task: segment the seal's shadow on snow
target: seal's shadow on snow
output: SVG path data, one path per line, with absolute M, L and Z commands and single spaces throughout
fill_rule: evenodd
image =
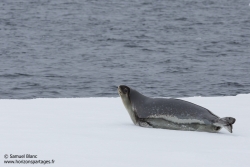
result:
M 174 131 L 178 133 L 188 132 L 191 133 L 205 134 L 218 135 L 223 135 L 232 136 L 236 137 L 240 135 L 236 135 L 235 133 L 231 134 L 233 133 L 229 133 L 222 131 L 212 133 L 214 132 L 210 132 L 196 131 L 191 131 L 179 130 L 167 129 L 159 128 L 155 129 L 157 128 L 151 128 L 136 126 L 134 124 L 128 123 L 123 123 L 121 124 L 120 125 L 120 126 L 132 128 L 139 128 L 143 130 L 144 128 L 144 130 L 147 129 L 155 131 L 161 130 L 163 131 L 167 131 L 165 132 L 169 131 L 173 132 Z

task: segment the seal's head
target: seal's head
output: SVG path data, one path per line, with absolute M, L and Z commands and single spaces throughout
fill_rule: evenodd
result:
M 118 92 L 122 99 L 125 98 L 130 99 L 130 88 L 129 87 L 124 85 L 120 85 L 119 87 L 118 85 Z
M 135 114 L 134 110 L 133 112 L 130 96 L 131 96 L 130 92 L 131 94 L 131 89 L 127 86 L 123 85 L 119 85 L 121 86 L 118 86 L 118 92 L 121 98 L 123 103 L 129 114 L 134 124 L 137 124 L 137 120 Z

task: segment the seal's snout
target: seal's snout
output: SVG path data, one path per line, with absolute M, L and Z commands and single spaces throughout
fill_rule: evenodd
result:
M 118 86 L 117 91 L 118 89 L 118 94 L 121 95 L 122 93 L 120 86 Z

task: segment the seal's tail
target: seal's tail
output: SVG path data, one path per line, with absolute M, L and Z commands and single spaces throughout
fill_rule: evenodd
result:
M 225 118 L 221 118 L 217 120 L 216 124 L 220 126 L 225 128 L 226 129 L 231 133 L 232 133 L 233 126 L 231 126 L 235 123 L 236 119 L 231 117 L 223 117 Z

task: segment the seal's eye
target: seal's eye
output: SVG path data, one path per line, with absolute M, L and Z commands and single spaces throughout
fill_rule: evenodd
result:
M 128 90 L 127 88 L 124 88 L 123 92 L 125 93 L 123 94 L 127 94 Z

